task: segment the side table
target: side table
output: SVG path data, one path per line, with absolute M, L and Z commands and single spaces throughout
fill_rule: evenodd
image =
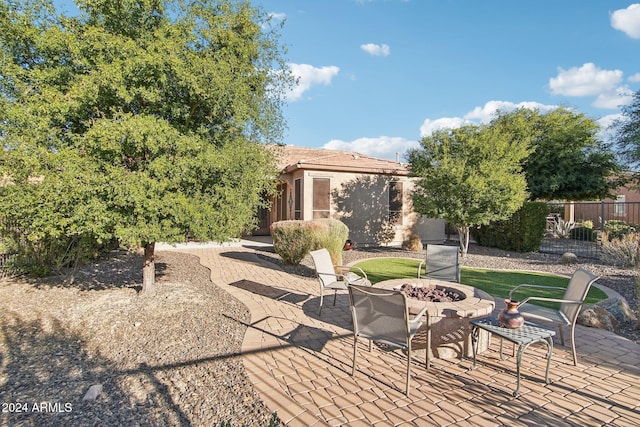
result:
M 520 369 L 523 353 L 532 343 L 544 343 L 547 347 L 547 361 L 545 377 L 546 384 L 550 384 L 549 374 L 551 357 L 553 348 L 552 336 L 556 335 L 554 331 L 548 330 L 526 322 L 521 328 L 513 329 L 501 327 L 496 316 L 491 317 L 470 320 L 473 355 L 473 364 L 471 369 L 475 369 L 476 365 L 476 355 L 479 330 L 482 329 L 500 338 L 500 354 L 501 360 L 504 360 L 502 344 L 504 339 L 518 346 L 516 362 L 517 385 L 513 395 L 515 397 L 519 396 L 520 380 Z

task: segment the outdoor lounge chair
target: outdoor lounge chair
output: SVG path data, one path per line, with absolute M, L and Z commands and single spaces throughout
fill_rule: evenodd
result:
M 374 341 L 405 350 L 407 354 L 406 389 L 404 394 L 409 395 L 410 381 L 410 373 L 412 354 L 412 340 L 418 330 L 423 324 L 422 317 L 428 311 L 426 306 L 410 321 L 406 295 L 399 291 L 387 290 L 379 288 L 354 285 L 348 286 L 354 333 L 353 364 L 351 376 L 355 374 L 357 355 L 357 348 L 358 338 L 369 339 L 369 351 L 372 351 L 372 342 Z
M 310 254 L 314 262 L 317 276 L 320 284 L 320 300 L 319 315 L 321 315 L 323 303 L 323 296 L 325 288 L 334 290 L 334 305 L 336 304 L 337 290 L 347 290 L 347 285 L 352 284 L 365 285 L 370 286 L 371 284 L 367 278 L 366 273 L 361 269 L 357 267 L 334 266 L 329 253 L 327 249 L 323 248 L 322 249 L 311 251 Z M 358 275 L 350 270 L 356 270 L 360 273 Z M 337 271 L 344 271 L 344 273 L 337 273 Z
M 553 323 L 558 326 L 561 343 L 564 346 L 563 326 L 570 326 L 571 340 L 571 346 L 574 365 L 577 365 L 577 358 L 575 346 L 575 326 L 577 318 L 591 286 L 599 277 L 588 271 L 578 267 L 572 276 L 562 299 L 558 299 L 532 296 L 524 298 L 517 307 L 526 319 L 536 322 L 541 321 Z M 564 290 L 564 288 L 539 285 L 522 284 L 512 289 L 508 296 L 510 300 L 516 291 L 523 288 L 553 289 Z M 544 301 L 560 303 L 560 310 L 555 310 L 550 308 L 542 307 L 528 303 L 533 301 Z
M 424 277 L 433 279 L 459 283 L 460 279 L 459 250 L 457 246 L 434 245 L 428 244 L 426 250 L 426 259 L 419 264 L 417 276 L 419 278 Z M 425 273 L 422 275 L 423 265 Z

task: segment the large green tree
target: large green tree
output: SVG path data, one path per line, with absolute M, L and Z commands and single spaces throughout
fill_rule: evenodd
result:
M 533 150 L 523 164 L 531 200 L 596 200 L 606 197 L 610 192 L 625 182 L 621 176 L 622 168 L 614 152 L 598 138 L 599 126 L 594 120 L 584 115 L 565 108 L 559 108 L 542 114 L 539 110 L 522 109 L 505 113 L 499 113 L 492 123 L 501 123 L 515 133 L 532 137 Z
M 529 153 L 529 138 L 527 134 L 519 135 L 513 133 L 501 123 L 492 125 L 468 126 L 456 129 L 435 131 L 432 135 L 424 137 L 420 142 L 421 147 L 410 151 L 408 155 L 411 174 L 417 178 L 416 187 L 412 195 L 414 208 L 419 214 L 434 218 L 443 218 L 458 229 L 462 256 L 466 256 L 468 248 L 470 227 L 483 225 L 495 220 L 507 219 L 519 208 L 527 198 L 525 177 L 521 169 L 521 163 Z
M 60 16 L 47 0 L 0 1 L 0 135 L 1 217 L 12 219 L 36 253 L 40 243 L 53 240 L 78 241 L 88 235 L 96 242 L 114 238 L 129 248 L 144 248 L 143 290 L 150 290 L 154 282 L 154 242 L 180 242 L 187 236 L 223 241 L 250 229 L 265 192 L 271 191 L 275 169 L 272 153 L 261 142 L 279 140 L 283 126 L 281 111 L 282 93 L 291 82 L 275 30 L 264 30 L 267 15 L 246 1 L 220 0 L 77 0 L 80 16 Z
M 612 126 L 615 133 L 616 142 L 620 152 L 621 156 L 628 164 L 637 169 L 640 165 L 640 90 L 634 94 L 632 102 L 622 108 L 622 117 L 615 121 Z

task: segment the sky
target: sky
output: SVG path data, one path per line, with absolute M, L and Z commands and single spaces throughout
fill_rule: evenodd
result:
M 419 140 L 436 129 L 489 122 L 497 109 L 508 111 L 520 107 L 536 108 L 543 112 L 559 107 L 565 107 L 594 118 L 605 130 L 640 88 L 640 4 L 627 0 L 344 0 L 249 0 L 271 16 L 270 25 L 276 27 L 287 50 L 285 61 L 299 84 L 288 93 L 283 111 L 287 126 L 282 142 L 290 145 L 346 150 L 392 160 L 405 160 L 406 150 L 419 147 Z M 74 9 L 72 0 L 54 0 L 70 9 Z
M 289 92 L 283 111 L 287 125 L 283 143 L 299 146 L 347 150 L 382 158 L 404 160 L 408 149 L 418 147 L 418 141 L 435 129 L 488 122 L 497 109 L 508 111 L 520 107 L 537 108 L 544 112 L 559 107 L 566 107 L 593 118 L 606 129 L 640 88 L 640 3 L 614 0 L 539 0 L 533 1 L 489 0 L 251 0 L 253 4 L 271 15 L 271 25 L 283 25 L 278 31 L 287 50 L 285 60 L 299 84 Z

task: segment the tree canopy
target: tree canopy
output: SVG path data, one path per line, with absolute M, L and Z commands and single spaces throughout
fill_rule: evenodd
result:
M 448 130 L 439 130 L 421 140 L 419 149 L 411 150 L 408 155 L 411 174 L 418 178 L 415 189 L 412 195 L 414 208 L 421 215 L 434 218 L 444 218 L 459 230 L 462 255 L 466 256 L 468 247 L 470 226 L 483 225 L 495 220 L 506 219 L 518 209 L 526 199 L 526 181 L 520 165 L 529 153 L 530 138 L 527 133 L 519 135 L 513 132 L 500 121 L 491 125 L 471 126 Z
M 0 218 L 12 218 L 35 253 L 45 240 L 79 241 L 87 237 L 98 242 L 115 239 L 128 248 L 145 247 L 144 289 L 152 287 L 154 242 L 177 243 L 189 236 L 199 239 L 224 241 L 253 227 L 256 209 L 264 203 L 264 194 L 271 191 L 276 170 L 272 152 L 259 143 L 279 141 L 284 125 L 281 114 L 282 94 L 291 82 L 275 30 L 264 30 L 267 15 L 246 1 L 220 0 L 183 1 L 177 0 L 76 0 L 81 15 L 73 17 L 59 15 L 48 0 L 31 0 L 22 2 L 0 1 L 0 130 L 0 170 L 4 183 L 1 187 Z
M 499 113 L 494 121 L 510 128 L 512 132 L 522 135 L 527 134 L 532 137 L 532 152 L 524 162 L 523 167 L 531 200 L 596 200 L 608 196 L 610 192 L 621 185 L 624 181 L 620 176 L 622 168 L 614 152 L 597 137 L 599 127 L 594 120 L 582 114 L 563 108 L 559 108 L 543 114 L 536 110 L 522 109 L 507 113 Z
M 622 158 L 630 165 L 635 168 L 640 167 L 640 90 L 634 94 L 631 104 L 627 105 L 622 108 L 622 117 L 614 122 L 613 127 L 615 133 L 616 143 L 620 151 Z

